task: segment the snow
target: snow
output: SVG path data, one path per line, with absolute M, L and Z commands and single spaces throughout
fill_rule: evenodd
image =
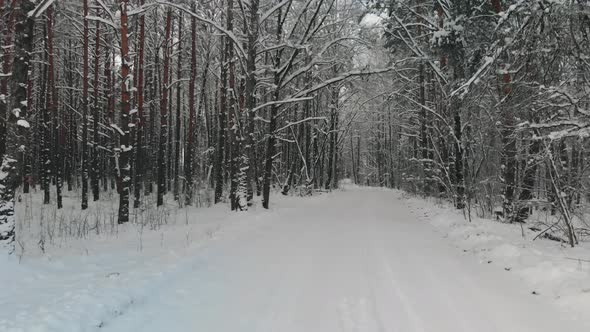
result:
M 48 0 L 41 2 L 35 9 L 27 13 L 27 16 L 30 17 L 38 17 L 44 12 L 52 5 L 55 0 Z
M 122 136 L 126 135 L 125 134 L 123 130 L 116 124 L 111 124 L 110 126 L 114 129 Z
M 221 236 L 230 239 L 244 227 L 255 227 L 257 223 L 255 216 L 246 221 L 228 214 L 225 206 L 205 209 L 160 210 L 159 214 L 168 218 L 167 225 L 159 227 L 151 223 L 117 226 L 111 231 L 108 219 L 98 227 L 93 223 L 94 216 L 100 212 L 116 211 L 116 204 L 106 203 L 83 215 L 77 209 L 80 202 L 73 202 L 64 197 L 64 210 L 71 210 L 71 215 L 65 211 L 52 220 L 45 220 L 45 228 L 49 229 L 51 223 L 55 227 L 47 234 L 53 234 L 53 238 L 45 237 L 44 254 L 39 253 L 37 237 L 20 238 L 16 255 L 0 258 L 4 270 L 0 275 L 0 283 L 6 286 L 0 300 L 6 311 L 0 313 L 0 332 L 33 331 L 54 331 L 65 332 L 92 331 L 123 314 L 132 306 L 140 304 L 155 290 L 162 288 L 175 275 L 190 267 L 195 253 L 201 251 Z M 59 237 L 59 230 L 64 229 L 79 232 L 81 227 L 74 219 L 70 224 L 63 222 L 69 216 L 88 221 L 87 228 L 97 228 L 80 238 Z M 36 236 L 38 231 L 29 221 L 19 220 L 17 235 L 29 230 Z M 55 216 L 55 209 L 43 207 L 44 211 L 39 212 L 46 216 Z
M 17 125 L 22 127 L 25 128 L 30 128 L 30 125 L 28 121 L 22 119 L 18 119 L 20 120 L 17 120 Z
M 431 202 L 409 197 L 408 204 L 421 218 L 436 227 L 443 237 L 450 239 L 459 252 L 467 256 L 473 256 L 482 264 L 489 265 L 516 275 L 529 290 L 548 302 L 553 302 L 561 311 L 570 314 L 570 319 L 582 323 L 588 328 L 590 324 L 587 313 L 590 309 L 590 247 L 583 243 L 575 248 L 570 248 L 564 244 L 544 239 L 533 240 L 538 233 L 528 229 L 529 225 L 508 224 L 474 217 L 470 223 L 460 212 L 442 204 L 437 206 Z
M 96 16 L 89 15 L 85 17 L 87 18 L 85 19 L 90 20 L 98 21 L 107 25 L 117 30 L 121 29 L 120 28 L 120 25 L 115 24 L 112 20 L 107 19 Z
M 120 148 L 121 151 L 128 152 L 133 150 L 133 145 L 125 146 L 127 145 L 121 145 Z
M 90 233 L 82 239 L 48 239 L 44 255 L 31 251 L 35 238 L 25 239 L 27 251 L 2 260 L 1 284 L 6 285 L 1 298 L 0 331 L 109 331 L 267 331 L 296 332 L 368 331 L 505 332 L 588 331 L 589 319 L 566 309 L 576 306 L 580 313 L 588 310 L 588 293 L 557 297 L 549 290 L 569 289 L 585 279 L 589 283 L 588 273 L 577 261 L 545 258 L 545 250 L 557 256 L 556 242 L 519 239 L 515 228 L 482 219 L 468 224 L 456 211 L 389 190 L 357 188 L 347 184 L 346 190 L 303 198 L 274 196 L 272 210 L 263 210 L 257 204 L 244 213 L 229 212 L 226 205 L 205 209 L 169 207 L 159 213 L 169 216 L 169 222 L 158 227 L 136 224 L 119 226 L 114 234 L 101 227 L 101 235 Z M 567 250 L 568 255 L 587 253 L 585 247 Z
M 366 27 L 371 27 L 380 26 L 384 18 L 379 15 L 372 13 L 368 13 L 363 16 L 361 20 L 360 25 Z

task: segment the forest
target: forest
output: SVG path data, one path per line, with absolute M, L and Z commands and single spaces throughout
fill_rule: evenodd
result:
M 22 203 L 31 199 L 34 210 L 45 204 L 60 209 L 69 204 L 82 212 L 102 201 L 117 202 L 113 217 L 118 224 L 137 222 L 139 213 L 188 206 L 205 207 L 220 203 L 239 213 L 259 204 L 268 210 L 275 195 L 311 195 L 336 189 L 343 180 L 360 185 L 394 188 L 416 195 L 449 201 L 467 216 L 495 218 L 507 223 L 525 223 L 534 212 L 552 216 L 543 231 L 573 247 L 590 232 L 585 220 L 588 213 L 588 139 L 590 132 L 590 4 L 585 0 L 183 0 L 0 0 L 0 241 L 8 252 L 14 252 Z

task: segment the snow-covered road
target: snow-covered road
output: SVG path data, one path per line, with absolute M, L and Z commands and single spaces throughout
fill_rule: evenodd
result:
M 351 190 L 302 201 L 298 208 L 282 210 L 277 219 L 232 238 L 220 239 L 206 249 L 200 250 L 180 272 L 159 289 L 153 289 L 143 302 L 133 304 L 128 311 L 105 324 L 100 330 L 111 332 L 126 331 L 282 332 L 385 331 L 472 332 L 581 331 L 569 318 L 545 298 L 534 295 L 515 275 L 487 264 L 480 264 L 471 256 L 463 255 L 428 224 L 418 219 L 392 191 L 371 190 Z

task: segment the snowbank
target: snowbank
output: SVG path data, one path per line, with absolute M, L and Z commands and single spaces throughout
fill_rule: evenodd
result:
M 54 230 L 41 232 L 45 241 L 42 253 L 39 249 L 39 230 L 46 230 L 48 224 L 57 224 L 62 222 L 45 215 L 45 220 L 35 217 L 20 226 L 19 242 L 21 247 L 18 254 L 0 258 L 1 269 L 0 284 L 4 285 L 0 299 L 0 332 L 72 332 L 95 331 L 106 325 L 116 317 L 124 314 L 132 307 L 140 305 L 146 297 L 164 287 L 169 280 L 194 268 L 200 261 L 195 256 L 220 239 L 231 239 L 239 236 L 246 230 L 252 230 L 270 223 L 276 216 L 277 211 L 295 208 L 297 200 L 290 197 L 279 197 L 280 201 L 271 211 L 254 208 L 246 213 L 232 213 L 226 205 L 209 208 L 169 208 L 167 222 L 154 229 L 154 225 L 132 223 L 116 226 L 115 231 L 97 233 L 89 232 L 79 238 L 67 236 L 68 232 L 55 233 L 50 241 L 47 237 Z M 66 208 L 76 202 L 66 202 Z M 71 227 L 71 223 L 64 223 L 65 227 Z M 96 213 L 90 210 L 89 215 Z
M 473 217 L 470 223 L 461 212 L 446 204 L 413 197 L 403 197 L 399 193 L 400 199 L 405 199 L 408 205 L 419 218 L 432 224 L 442 236 L 450 239 L 455 247 L 465 255 L 473 255 L 483 264 L 494 265 L 508 273 L 515 273 L 529 285 L 531 294 L 542 296 L 560 305 L 563 310 L 573 313 L 585 321 L 590 308 L 590 247 L 585 242 L 575 248 L 550 240 L 540 238 L 532 240 L 539 233 L 528 230 L 527 225 L 509 224 Z

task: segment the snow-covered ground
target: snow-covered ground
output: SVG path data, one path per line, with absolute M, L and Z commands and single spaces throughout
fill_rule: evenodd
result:
M 472 256 L 482 264 L 487 264 L 507 273 L 516 275 L 529 292 L 557 305 L 564 311 L 568 312 L 576 320 L 590 322 L 588 314 L 590 310 L 590 243 L 582 243 L 573 249 L 567 244 L 536 237 L 540 233 L 529 229 L 530 225 L 510 224 L 472 217 L 472 222 L 467 221 L 461 211 L 455 210 L 446 203 L 440 204 L 413 197 L 405 197 L 406 205 L 422 220 L 427 221 L 436 227 L 443 237 L 449 238 L 459 252 L 466 256 Z
M 349 188 L 343 191 L 307 198 L 280 198 L 270 211 L 254 209 L 246 213 L 231 213 L 223 206 L 206 209 L 180 210 L 173 223 L 151 230 L 129 225 L 118 229 L 115 236 L 95 236 L 47 247 L 45 254 L 29 253 L 4 259 L 0 282 L 4 287 L 0 300 L 0 331 L 208 331 L 330 332 L 335 331 L 422 331 L 431 332 L 461 331 L 502 332 L 589 331 L 590 318 L 581 315 L 590 309 L 587 293 L 590 277 L 585 261 L 569 259 L 589 257 L 587 248 L 566 249 L 551 241 L 523 239 L 513 226 L 478 220 L 469 223 L 451 209 L 388 190 Z

